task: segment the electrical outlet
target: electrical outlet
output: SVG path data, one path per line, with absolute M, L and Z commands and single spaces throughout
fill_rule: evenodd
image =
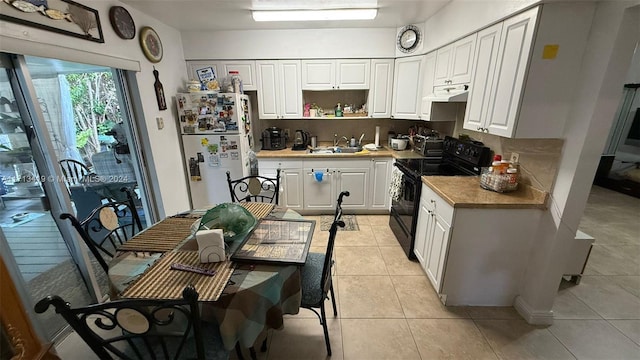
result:
M 162 117 L 156 117 L 157 125 L 158 130 L 162 130 L 164 127 L 164 121 Z
M 514 164 L 519 163 L 519 154 L 515 152 L 512 152 L 510 160 L 511 163 Z
M 285 137 L 289 138 L 290 136 L 290 129 L 286 128 L 284 130 Z

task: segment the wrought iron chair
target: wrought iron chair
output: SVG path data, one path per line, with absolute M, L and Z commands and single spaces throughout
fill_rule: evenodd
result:
M 268 177 L 257 175 L 253 175 L 234 180 L 231 179 L 231 176 L 228 170 L 226 174 L 231 198 L 232 202 L 259 202 L 272 203 L 277 205 L 279 201 L 279 191 L 280 169 L 277 169 L 276 176 L 275 178 Z
M 142 225 L 135 206 L 132 194 L 130 189 L 124 187 L 120 189 L 127 194 L 127 200 L 123 201 L 113 201 L 102 204 L 93 210 L 85 219 L 80 221 L 74 215 L 67 213 L 60 214 L 60 220 L 69 219 L 74 227 L 97 260 L 105 271 L 108 272 L 108 264 L 104 258 L 103 254 L 107 255 L 112 258 L 118 245 L 120 245 L 127 241 L 138 232 L 142 230 Z M 106 248 L 110 245 L 110 249 Z
M 330 291 L 334 316 L 337 316 L 337 311 L 331 273 L 333 262 L 333 250 L 338 227 L 344 227 L 345 223 L 342 219 L 342 210 L 341 206 L 344 196 L 349 196 L 349 191 L 344 191 L 339 194 L 334 219 L 329 231 L 329 238 L 326 253 L 309 253 L 305 264 L 302 268 L 302 298 L 301 307 L 309 309 L 317 315 L 323 328 L 328 357 L 332 355 L 324 305 L 324 301 L 328 298 L 328 294 Z M 320 314 L 315 310 L 319 308 Z
M 84 164 L 78 161 L 71 159 L 63 159 L 59 161 L 59 162 L 67 187 L 75 185 L 80 185 L 83 177 L 90 174 L 89 168 Z
M 100 359 L 179 359 L 189 358 L 206 359 L 228 359 L 229 353 L 224 349 L 219 331 L 218 325 L 201 321 L 198 300 L 199 295 L 193 286 L 189 285 L 182 291 L 183 298 L 172 300 L 148 299 L 124 299 L 74 308 L 59 296 L 48 296 L 39 301 L 35 306 L 36 313 L 44 313 L 51 305 L 55 306 L 55 311 L 63 317 L 76 332 L 90 347 Z

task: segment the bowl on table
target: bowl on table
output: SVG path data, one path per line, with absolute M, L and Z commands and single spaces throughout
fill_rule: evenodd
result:
M 244 238 L 254 227 L 257 223 L 257 219 L 244 207 L 235 203 L 223 203 L 207 211 L 203 217 L 195 221 L 191 227 L 193 235 L 199 230 L 222 229 L 225 242 L 232 242 Z

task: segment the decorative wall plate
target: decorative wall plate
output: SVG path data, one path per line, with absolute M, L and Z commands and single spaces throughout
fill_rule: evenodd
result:
M 156 63 L 160 62 L 163 56 L 163 49 L 161 41 L 158 35 L 153 28 L 149 27 L 143 27 L 140 31 L 139 39 L 142 50 L 145 55 L 151 63 Z

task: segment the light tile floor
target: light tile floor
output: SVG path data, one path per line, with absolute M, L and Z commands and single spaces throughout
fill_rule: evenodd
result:
M 338 235 L 335 252 L 336 265 L 335 282 L 338 317 L 329 319 L 329 329 L 334 359 L 609 359 L 640 359 L 640 231 L 640 200 L 594 186 L 580 228 L 597 239 L 585 274 L 579 286 L 564 281 L 554 305 L 555 323 L 548 327 L 533 326 L 526 323 L 513 308 L 443 307 L 426 277 L 417 263 L 409 262 L 390 232 L 387 216 L 356 216 L 361 231 L 341 231 Z M 314 314 L 302 308 L 300 315 L 286 316 L 284 330 L 268 332 L 268 352 L 258 354 L 259 359 L 326 359 L 322 328 Z M 77 337 L 70 336 L 56 347 L 63 359 L 91 359 L 90 353 Z M 323 251 L 329 233 L 316 231 L 312 251 Z M 331 303 L 327 301 L 327 314 L 332 315 Z

